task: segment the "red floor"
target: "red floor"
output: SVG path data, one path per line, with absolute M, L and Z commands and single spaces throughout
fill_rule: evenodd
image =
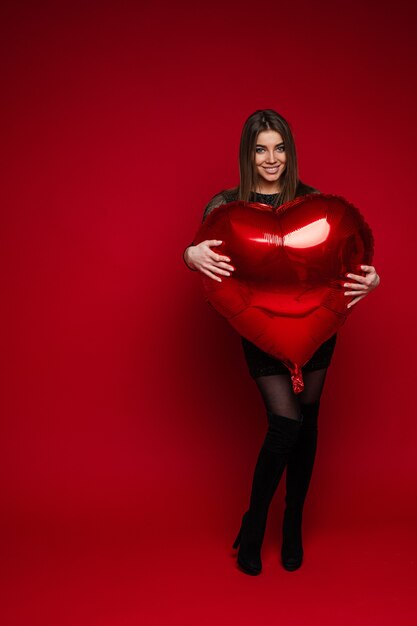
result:
M 237 529 L 235 512 L 211 526 L 208 518 L 203 527 L 192 517 L 175 519 L 173 512 L 147 523 L 128 520 L 110 523 L 103 519 L 69 525 L 31 524 L 31 528 L 19 527 L 2 529 L 2 625 L 7 626 L 71 626 L 196 625 L 241 624 L 282 624 L 288 626 L 321 625 L 414 626 L 417 622 L 417 609 L 415 595 L 417 576 L 415 520 L 404 522 L 379 519 L 365 522 L 331 523 L 306 517 L 304 533 L 304 563 L 298 571 L 288 572 L 279 564 L 279 536 L 275 504 L 271 509 L 263 551 L 263 572 L 257 577 L 245 575 L 236 567 L 236 552 L 231 548 Z

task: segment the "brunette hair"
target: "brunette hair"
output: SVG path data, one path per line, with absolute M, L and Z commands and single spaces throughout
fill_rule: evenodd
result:
M 295 144 L 289 124 L 282 116 L 272 109 L 267 109 L 256 111 L 248 117 L 243 127 L 240 143 L 239 156 L 240 183 L 238 187 L 238 199 L 250 202 L 251 191 L 256 191 L 259 177 L 255 167 L 255 152 L 257 137 L 260 132 L 269 129 L 277 131 L 282 137 L 286 156 L 286 167 L 280 178 L 281 189 L 277 199 L 277 206 L 295 198 L 298 183 L 299 183 L 297 158 Z

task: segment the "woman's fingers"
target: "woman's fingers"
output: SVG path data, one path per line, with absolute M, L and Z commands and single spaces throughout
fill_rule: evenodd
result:
M 213 260 L 220 262 L 230 262 L 231 259 L 228 257 L 224 255 L 220 255 L 211 251 L 210 258 Z
M 209 262 L 213 263 L 217 263 L 217 266 L 226 269 L 230 272 L 234 271 L 234 267 L 228 263 L 231 259 L 227 256 L 218 254 L 210 250 L 209 255 Z
M 218 261 L 230 261 L 230 258 L 224 255 L 221 255 L 211 250 L 210 246 L 217 246 L 221 244 L 223 242 L 220 240 L 208 240 L 204 242 L 210 249 L 210 257 Z
M 347 308 L 350 308 L 354 305 L 359 301 L 365 297 L 365 295 L 360 295 L 352 300 L 351 302 L 347 304 Z
M 221 267 L 225 267 L 232 272 L 235 268 L 231 265 L 226 264 L 230 262 L 230 258 L 224 254 L 219 254 L 210 248 L 210 246 L 218 246 L 223 242 L 219 239 L 208 239 L 202 243 L 205 243 L 209 249 L 209 254 L 208 254 L 210 261 L 215 261 L 220 264 L 221 262 Z
M 343 283 L 343 286 L 352 289 L 352 291 L 345 291 L 344 296 L 356 296 L 346 307 L 350 308 L 370 293 L 379 283 L 379 277 L 377 274 L 374 266 L 361 265 L 361 269 L 367 273 L 365 277 L 349 273 L 346 276 L 357 281 L 356 283 Z
M 228 272 L 233 272 L 235 268 L 233 266 L 222 261 L 219 261 L 216 266 L 225 269 L 230 271 Z M 213 260 L 211 257 L 210 261 L 213 262 Z
M 344 285 L 343 286 L 354 290 L 364 292 L 368 290 L 368 286 L 366 285 L 350 283 L 344 283 Z
M 208 265 L 207 268 L 213 272 L 226 276 L 230 276 L 230 272 L 226 270 L 221 269 L 219 266 L 213 265 Z
M 209 270 L 202 267 L 201 272 L 213 279 L 217 281 L 222 282 L 222 279 L 214 274 Z
M 359 283 L 366 285 L 369 281 L 368 277 L 365 277 L 353 274 L 347 274 L 347 277 L 352 278 L 355 280 Z
M 362 265 L 361 269 L 367 273 L 365 277 L 350 273 L 345 275 L 347 278 L 351 278 L 359 283 L 367 286 L 368 287 L 376 287 L 379 283 L 379 277 L 376 272 L 375 267 L 373 266 Z M 344 286 L 350 286 L 349 284 Z

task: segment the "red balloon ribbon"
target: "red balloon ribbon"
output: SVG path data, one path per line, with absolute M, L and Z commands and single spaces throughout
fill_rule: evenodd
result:
M 194 245 L 209 239 L 221 240 L 222 244 L 211 249 L 229 257 L 236 270 L 229 276 L 222 276 L 222 283 L 201 273 L 206 299 L 237 331 L 264 351 L 283 361 L 290 371 L 294 392 L 300 393 L 304 386 L 301 369 L 322 343 L 333 335 L 344 323 L 352 309 L 346 309 L 353 297 L 344 296 L 346 273 L 365 274 L 361 269 L 362 264 L 372 264 L 374 241 L 372 232 L 359 210 L 344 198 L 336 195 L 311 193 L 284 204 L 275 209 L 265 204 L 236 201 L 222 205 L 211 212 L 199 229 L 194 239 Z

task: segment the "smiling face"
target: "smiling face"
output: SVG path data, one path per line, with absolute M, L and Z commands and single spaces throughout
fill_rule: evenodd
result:
M 257 191 L 264 193 L 275 193 L 280 191 L 280 184 L 279 180 L 286 167 L 286 157 L 285 148 L 281 134 L 274 130 L 264 130 L 258 134 L 255 147 L 255 169 L 258 175 L 258 180 Z

